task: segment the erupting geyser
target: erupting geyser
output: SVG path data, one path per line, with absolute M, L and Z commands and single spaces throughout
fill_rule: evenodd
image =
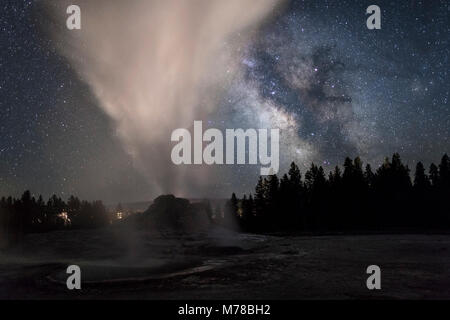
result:
M 90 86 L 98 101 L 99 105 L 114 121 L 118 134 L 126 150 L 132 155 L 134 162 L 154 185 L 153 193 L 170 192 L 183 195 L 186 180 L 200 184 L 211 179 L 208 167 L 194 168 L 173 165 L 170 159 L 170 136 L 173 129 L 190 126 L 195 119 L 203 119 L 213 110 L 219 101 L 224 79 L 238 70 L 238 47 L 249 41 L 249 32 L 257 27 L 279 1 L 273 0 L 169 0 L 139 1 L 99 0 L 93 1 L 81 0 L 76 2 L 81 9 L 81 30 L 58 30 L 55 34 L 61 41 L 61 51 Z M 60 19 L 66 19 L 66 8 L 72 3 L 60 0 L 52 9 Z

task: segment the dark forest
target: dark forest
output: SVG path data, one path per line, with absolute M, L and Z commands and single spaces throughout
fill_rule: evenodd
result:
M 401 160 L 400 155 L 396 153 L 390 158 L 386 158 L 383 164 L 374 171 L 369 163 L 364 166 L 359 157 L 354 159 L 346 158 L 342 169 L 337 166 L 327 175 L 322 167 L 314 164 L 302 175 L 297 165 L 292 161 L 289 171 L 280 178 L 274 175 L 259 178 L 253 194 L 245 195 L 239 200 L 234 193 L 226 203 L 224 208 L 211 215 L 213 222 L 231 228 L 237 228 L 242 231 L 259 233 L 276 232 L 312 232 L 316 233 L 331 232 L 444 232 L 450 228 L 450 160 L 446 153 L 442 158 L 438 166 L 432 163 L 427 171 L 422 163 L 418 161 L 412 179 L 410 170 Z M 41 196 L 35 198 L 28 190 L 18 199 L 11 197 L 2 197 L 0 201 L 0 227 L 5 243 L 16 243 L 23 235 L 28 233 L 67 229 L 95 228 L 109 225 L 112 217 L 101 201 L 82 201 L 73 195 L 66 201 L 54 195 L 45 202 Z
M 234 193 L 228 202 L 224 218 L 227 225 L 239 225 L 243 230 L 253 232 L 296 231 L 311 232 L 357 232 L 370 231 L 374 232 L 447 230 L 450 226 L 450 161 L 447 153 L 443 156 L 439 165 L 431 164 L 427 173 L 423 164 L 418 161 L 412 180 L 410 170 L 402 161 L 399 154 L 395 153 L 391 158 L 386 158 L 383 164 L 374 171 L 369 163 L 365 167 L 359 157 L 354 159 L 346 158 L 342 169 L 338 166 L 327 175 L 322 166 L 318 166 L 313 163 L 303 176 L 295 162 L 291 164 L 289 172 L 280 179 L 275 175 L 259 178 L 254 194 L 246 195 L 241 199 L 237 199 Z

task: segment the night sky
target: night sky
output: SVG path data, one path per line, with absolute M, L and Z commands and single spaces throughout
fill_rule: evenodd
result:
M 283 7 L 277 7 L 245 44 L 238 47 L 240 72 L 227 82 L 216 109 L 204 119 L 211 127 L 222 128 L 257 127 L 266 124 L 266 115 L 271 125 L 282 121 L 281 174 L 291 161 L 296 160 L 304 172 L 313 160 L 328 170 L 343 163 L 345 156 L 357 156 L 377 167 L 385 157 L 397 151 L 412 168 L 419 159 L 428 165 L 450 150 L 450 110 L 449 103 L 450 1 L 317 1 L 288 1 Z M 146 200 L 156 196 L 148 177 L 143 175 L 117 135 L 114 123 L 100 106 L 87 82 L 58 50 L 58 40 L 42 29 L 42 19 L 48 19 L 39 8 L 43 1 L 4 0 L 1 5 L 0 22 L 0 195 L 17 195 L 26 189 L 48 196 L 55 193 L 64 197 L 73 194 L 89 199 L 102 199 L 107 202 Z M 213 196 L 228 196 L 231 191 L 250 192 L 256 182 L 259 166 L 234 166 L 225 171 L 221 170 L 199 188 L 189 190 L 185 195 L 194 197 Z M 381 6 L 382 30 L 367 30 L 365 8 L 373 4 Z M 238 33 L 230 39 L 230 43 L 240 37 Z

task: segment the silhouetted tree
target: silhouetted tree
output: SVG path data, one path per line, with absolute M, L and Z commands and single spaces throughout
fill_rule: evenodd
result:
M 439 187 L 443 189 L 444 190 L 450 190 L 450 160 L 447 154 L 444 154 L 439 165 L 439 177 L 438 181 Z
M 436 207 L 434 210 L 437 212 L 437 220 L 446 225 L 450 225 L 450 203 L 449 199 L 450 193 L 450 160 L 447 154 L 444 154 L 439 165 L 438 175 L 436 183 L 435 196 L 433 200 Z
M 241 219 L 241 227 L 245 230 L 253 230 L 254 228 L 255 221 L 254 212 L 254 204 L 252 195 L 250 194 L 248 198 L 247 198 L 245 194 L 244 196 L 241 203 L 242 212 Z
M 279 211 L 280 207 L 279 188 L 279 180 L 277 175 L 270 175 L 265 179 L 264 188 L 264 195 L 266 208 L 266 212 L 264 216 L 262 221 L 263 227 L 267 230 L 279 226 L 280 222 L 280 218 Z
M 265 179 L 263 179 L 261 175 L 258 180 L 257 184 L 255 188 L 255 199 L 254 197 L 255 207 L 256 220 L 257 222 L 256 229 L 261 229 L 262 227 L 262 221 L 264 218 L 265 214 L 267 210 L 266 206 L 265 191 Z
M 334 170 L 335 171 L 330 172 L 329 177 L 329 183 L 330 185 L 334 190 L 340 187 L 343 187 L 341 186 L 342 182 L 342 174 L 340 169 L 337 165 Z
M 429 171 L 429 175 L 432 186 L 436 188 L 439 184 L 439 171 L 437 166 L 433 163 L 430 166 Z
M 288 183 L 288 190 L 286 196 L 291 200 L 287 200 L 289 213 L 288 221 L 285 222 L 294 229 L 299 227 L 302 228 L 306 225 L 306 216 L 303 208 L 305 201 L 304 182 L 303 184 L 301 173 L 297 165 L 292 161 L 288 174 L 289 178 Z
M 370 164 L 367 164 L 365 169 L 364 176 L 365 182 L 368 187 L 371 187 L 373 184 L 374 178 L 375 176 L 373 172 Z
M 425 169 L 422 163 L 423 162 L 418 162 L 416 166 L 414 181 L 414 189 L 419 193 L 424 192 L 424 191 L 429 189 L 431 185 L 430 180 L 426 173 L 425 174 Z
M 236 196 L 235 193 L 233 193 L 230 200 L 227 201 L 225 205 L 224 214 L 224 220 L 223 222 L 225 226 L 231 228 L 236 229 L 240 224 L 240 216 L 238 210 L 238 201 Z
M 417 228 L 422 226 L 426 226 L 430 227 L 432 224 L 428 223 L 425 218 L 424 213 L 430 210 L 430 205 L 432 200 L 430 192 L 431 186 L 430 180 L 428 176 L 425 171 L 425 168 L 422 162 L 417 162 L 414 177 L 413 191 L 411 200 L 412 208 L 410 212 L 411 221 L 411 225 Z
M 327 184 L 325 174 L 322 166 L 319 167 L 312 163 L 310 168 L 305 174 L 305 184 L 307 195 L 306 204 L 309 208 L 306 218 L 306 228 L 310 228 L 316 230 L 322 226 L 323 226 L 322 222 L 324 217 L 324 213 L 326 213 L 326 201 L 323 199 L 326 198 L 326 188 Z

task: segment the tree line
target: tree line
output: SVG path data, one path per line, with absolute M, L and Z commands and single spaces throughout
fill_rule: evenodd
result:
M 253 194 L 245 195 L 239 200 L 233 192 L 231 199 L 227 202 L 224 217 L 225 224 L 237 226 L 246 231 L 257 232 L 291 231 L 314 232 L 348 232 L 371 231 L 375 232 L 392 231 L 418 231 L 437 230 L 448 231 L 450 227 L 450 161 L 447 153 L 443 156 L 439 165 L 431 164 L 427 173 L 422 162 L 418 162 L 412 179 L 407 165 L 403 164 L 399 154 L 395 153 L 391 158 L 386 158 L 381 166 L 374 171 L 369 163 L 364 166 L 359 156 L 354 159 L 346 158 L 342 170 L 338 165 L 327 175 L 323 167 L 312 163 L 310 168 L 302 175 L 297 165 L 292 161 L 289 171 L 280 178 L 275 175 L 264 177 L 260 176 Z
M 25 233 L 53 231 L 51 230 L 78 228 L 92 228 L 104 226 L 110 222 L 110 216 L 102 201 L 92 201 L 94 202 L 82 201 L 74 196 L 70 196 L 66 202 L 56 195 L 51 196 L 46 203 L 42 196 L 34 197 L 27 189 L 19 199 L 11 197 L 2 197 L 0 200 L 0 245 L 17 242 Z

